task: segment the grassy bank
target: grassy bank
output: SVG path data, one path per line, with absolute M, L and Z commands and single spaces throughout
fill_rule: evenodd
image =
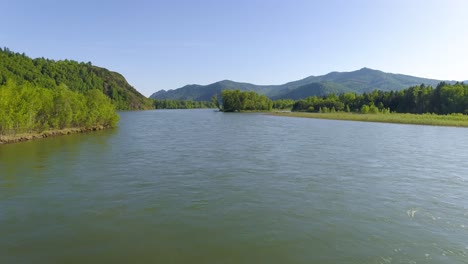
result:
M 298 112 L 274 112 L 270 115 L 281 116 L 299 117 L 306 118 L 314 118 L 325 119 L 344 120 L 388 123 L 411 124 L 423 125 L 442 126 L 468 127 L 468 115 L 456 114 L 447 115 L 425 114 L 402 114 L 398 113 L 384 114 L 364 114 L 340 112 L 334 113 L 320 113 Z
M 96 126 L 91 128 L 69 128 L 58 130 L 50 130 L 39 133 L 26 133 L 18 134 L 4 135 L 0 135 L 0 144 L 4 144 L 20 142 L 38 139 L 50 137 L 66 135 L 78 133 L 82 133 L 106 129 L 108 127 L 100 126 Z

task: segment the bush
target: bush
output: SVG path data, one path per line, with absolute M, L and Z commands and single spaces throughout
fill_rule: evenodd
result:
M 369 112 L 369 106 L 367 105 L 363 105 L 360 110 L 360 113 L 363 114 L 368 114 Z
M 379 109 L 374 105 L 373 104 L 369 107 L 369 111 L 367 111 L 371 114 L 377 114 L 379 113 Z

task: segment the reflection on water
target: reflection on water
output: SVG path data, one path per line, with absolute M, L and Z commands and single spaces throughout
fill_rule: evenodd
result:
M 0 263 L 328 263 L 466 263 L 468 248 L 468 168 L 467 163 L 468 129 L 291 118 L 249 114 L 226 114 L 205 110 L 122 112 L 119 129 L 53 138 L 18 144 L 0 146 Z
M 31 181 L 38 182 L 46 176 L 46 178 L 51 167 L 58 166 L 62 167 L 65 174 L 69 168 L 80 162 L 80 156 L 86 156 L 88 151 L 94 151 L 94 155 L 100 156 L 105 155 L 109 148 L 107 144 L 109 137 L 116 133 L 116 129 L 108 129 L 110 130 L 93 132 L 93 135 L 85 134 L 76 134 L 56 137 L 15 144 L 0 145 L 0 187 L 7 187 L 11 188 L 22 184 L 31 184 Z

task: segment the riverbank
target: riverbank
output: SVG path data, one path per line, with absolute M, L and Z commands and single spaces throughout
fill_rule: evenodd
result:
M 89 128 L 67 128 L 59 130 L 50 130 L 38 133 L 24 133 L 12 135 L 0 135 L 0 144 L 5 144 L 21 142 L 39 139 L 58 136 L 74 134 L 79 133 L 84 133 L 88 132 L 101 130 L 109 128 L 104 126 L 97 126 Z
M 299 112 L 273 112 L 269 115 L 308 118 L 343 120 L 388 123 L 410 124 L 421 125 L 443 126 L 464 127 L 468 127 L 468 115 L 457 114 L 447 115 L 425 114 L 403 114 L 399 113 L 383 114 L 370 114 L 348 113 L 343 112 L 333 113 L 321 113 Z

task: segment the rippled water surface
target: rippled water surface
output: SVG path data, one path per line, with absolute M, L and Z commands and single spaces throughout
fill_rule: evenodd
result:
M 225 114 L 207 110 L 162 110 L 139 112 L 122 112 L 119 129 L 53 138 L 24 143 L 0 146 L 0 263 L 468 263 L 468 129 L 307 119 L 269 116 L 258 114 Z

